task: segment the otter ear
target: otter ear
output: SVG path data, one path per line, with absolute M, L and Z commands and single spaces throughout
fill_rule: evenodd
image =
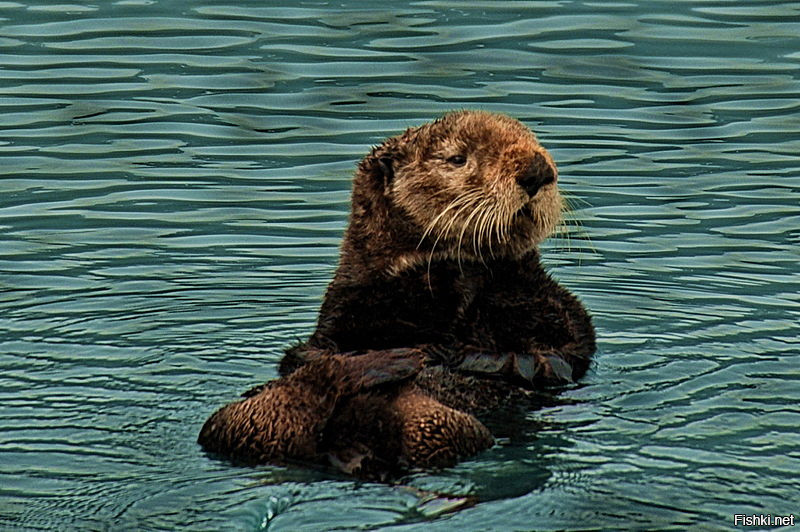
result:
M 394 178 L 394 159 L 386 154 L 386 155 L 379 157 L 378 161 L 385 181 L 385 185 L 388 185 Z
M 367 160 L 367 165 L 376 185 L 383 188 L 384 195 L 389 195 L 395 176 L 395 171 L 399 158 L 399 151 L 397 147 L 396 139 L 389 139 L 383 144 L 375 148 Z

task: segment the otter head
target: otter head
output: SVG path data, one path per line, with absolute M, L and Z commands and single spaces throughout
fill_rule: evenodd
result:
M 563 204 L 557 188 L 557 169 L 549 154 L 538 142 L 533 132 L 518 121 L 507 116 L 478 111 L 461 111 L 448 114 L 431 123 L 410 129 L 375 148 L 361 163 L 354 182 L 352 215 L 344 252 L 357 253 L 378 268 L 387 268 L 396 273 L 411 265 L 434 258 L 487 261 L 494 257 L 514 258 L 523 256 L 548 236 L 560 220 Z

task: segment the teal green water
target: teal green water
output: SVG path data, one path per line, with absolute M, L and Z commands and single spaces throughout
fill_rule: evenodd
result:
M 735 513 L 800 516 L 800 71 L 800 3 L 747 1 L 395 1 L 390 12 L 373 2 L 229 2 L 133 0 L 60 5 L 19 1 L 0 3 L 0 530 L 418 530 L 729 529 Z M 454 468 L 406 478 L 409 486 L 477 497 L 476 506 L 447 515 L 426 516 L 415 493 L 403 487 L 364 483 L 303 469 L 237 467 L 204 455 L 194 438 L 208 414 L 252 385 L 274 377 L 283 346 L 310 333 L 347 218 L 350 174 L 372 143 L 455 107 L 507 112 L 533 127 L 559 163 L 562 186 L 575 207 L 567 232 L 545 245 L 545 262 L 556 277 L 581 296 L 596 318 L 600 348 L 595 366 L 581 385 L 562 394 L 555 404 L 533 413 L 496 447 Z

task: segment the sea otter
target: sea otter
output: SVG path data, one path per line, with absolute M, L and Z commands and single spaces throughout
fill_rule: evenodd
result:
M 475 416 L 485 415 L 505 403 L 524 397 L 529 390 L 575 381 L 586 373 L 596 346 L 591 318 L 578 299 L 552 279 L 541 266 L 537 246 L 560 223 L 562 210 L 556 165 L 530 129 L 509 116 L 479 111 L 457 111 L 384 141 L 359 163 L 353 182 L 352 208 L 338 267 L 321 306 L 317 328 L 307 341 L 288 350 L 280 368 L 282 377 L 248 392 L 245 399 L 220 409 L 205 423 L 198 440 L 206 449 L 244 460 L 260 462 L 311 461 L 329 463 L 346 472 L 371 478 L 397 474 L 415 467 L 446 466 L 493 445 L 490 432 Z

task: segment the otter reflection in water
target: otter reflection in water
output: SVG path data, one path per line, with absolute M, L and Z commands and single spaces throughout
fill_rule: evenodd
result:
M 509 116 L 462 110 L 409 130 L 378 145 L 358 166 L 353 183 L 352 208 L 337 270 L 325 296 L 316 330 L 306 342 L 288 350 L 280 368 L 282 377 L 247 392 L 244 399 L 221 408 L 204 424 L 198 440 L 205 449 L 252 463 L 302 461 L 330 464 L 343 471 L 367 478 L 385 478 L 414 468 L 447 466 L 491 446 L 494 438 L 478 418 L 543 387 L 571 382 L 585 374 L 596 345 L 590 317 L 576 297 L 554 281 L 542 268 L 536 246 L 552 232 L 561 219 L 562 205 L 555 163 L 530 130 Z

